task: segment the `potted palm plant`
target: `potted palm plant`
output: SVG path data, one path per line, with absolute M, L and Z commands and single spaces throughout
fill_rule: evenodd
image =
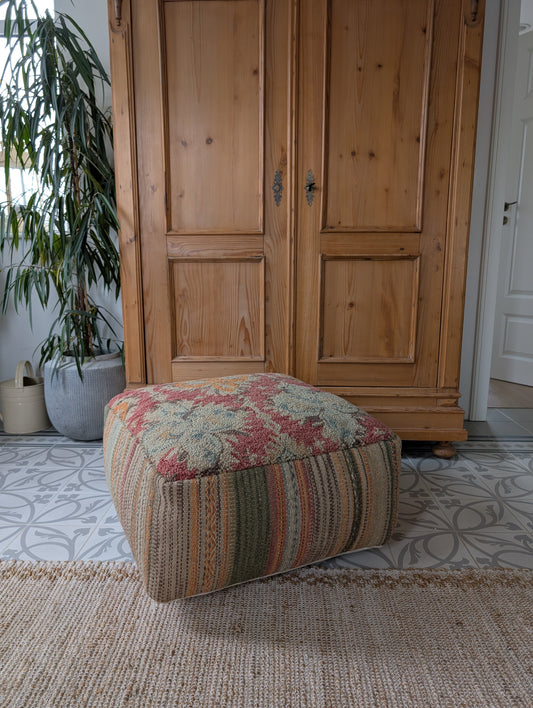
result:
M 0 206 L 0 254 L 8 254 L 2 298 L 3 312 L 11 300 L 17 310 L 22 305 L 30 310 L 35 296 L 44 308 L 55 304 L 55 320 L 40 348 L 40 366 L 44 365 L 46 405 L 50 419 L 58 431 L 78 440 L 96 439 L 102 436 L 104 404 L 125 387 L 124 370 L 113 317 L 94 294 L 107 290 L 117 299 L 120 289 L 119 257 L 115 239 L 117 224 L 110 115 L 99 106 L 110 79 L 89 40 L 73 19 L 64 14 L 40 16 L 33 0 L 0 0 L 5 10 L 5 35 L 9 54 L 2 74 L 0 102 L 2 148 L 7 197 Z M 16 198 L 7 188 L 21 171 L 30 187 Z

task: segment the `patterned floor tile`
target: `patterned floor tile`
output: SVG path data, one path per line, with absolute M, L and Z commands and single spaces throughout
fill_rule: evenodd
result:
M 488 533 L 464 534 L 463 539 L 466 547 L 478 566 L 485 568 L 490 567 L 533 568 L 533 535 L 522 532 L 515 533 L 500 533 L 496 534 Z
M 75 474 L 71 474 L 68 481 L 65 485 L 62 491 L 69 493 L 91 493 L 95 492 L 108 493 L 109 489 L 105 479 L 103 467 L 103 460 L 100 454 L 100 458 L 96 460 L 82 469 L 75 471 Z
M 417 465 L 417 461 L 404 456 L 402 460 L 402 471 L 400 476 L 399 485 L 400 492 L 403 494 L 411 494 L 415 496 L 428 494 L 427 484 Z
M 497 533 L 503 531 L 519 531 L 524 530 L 516 515 L 503 501 L 489 496 L 481 502 L 477 497 L 458 496 L 445 498 L 440 498 L 439 500 L 448 521 L 453 529 L 459 532 L 468 532 L 473 531 Z
M 12 525 L 4 524 L 0 524 L 0 557 L 4 557 L 1 552 L 10 545 L 14 540 L 22 531 L 25 527 L 16 524 Z
M 516 469 L 524 472 L 529 474 L 533 477 L 533 454 L 525 454 L 520 452 L 516 452 L 510 455 L 512 462 L 516 464 Z
M 49 448 L 46 457 L 42 460 L 41 464 L 44 468 L 65 469 L 70 471 L 82 469 L 90 463 L 95 461 L 99 463 L 102 458 L 102 449 L 93 446 L 87 447 L 81 445 L 77 446 L 71 443 L 70 445 L 54 445 Z
M 475 477 L 482 477 L 495 474 L 500 476 L 510 474 L 514 474 L 517 468 L 517 464 L 516 453 L 512 453 L 507 451 L 498 451 L 484 452 L 474 449 L 468 450 L 460 450 L 459 454 L 462 462 Z M 528 459 L 531 459 L 531 453 L 526 453 Z
M 438 458 L 430 454 L 421 455 L 417 458 L 410 458 L 410 462 L 415 466 L 417 471 L 421 478 L 426 484 L 430 484 L 434 479 L 445 477 L 449 479 L 460 479 L 467 475 L 472 475 L 472 469 L 468 462 L 468 456 L 461 451 L 458 456 L 448 460 Z M 486 453 L 486 457 L 490 459 L 495 453 Z M 502 452 L 501 457 L 502 461 L 506 459 L 506 454 Z M 477 461 L 478 456 L 474 457 Z
M 101 525 L 105 525 L 110 526 L 115 525 L 120 527 L 120 523 L 116 509 L 114 505 L 115 504 L 111 504 L 106 514 L 102 517 Z
M 47 455 L 49 450 L 49 446 L 35 445 L 37 446 L 26 446 L 19 444 L 15 445 L 11 445 L 7 442 L 5 437 L 2 437 L 0 447 L 0 465 L 4 466 L 10 464 L 19 467 L 27 466 L 32 464 L 39 463 L 42 457 Z
M 69 525 L 26 525 L 22 530 L 2 551 L 2 558 L 8 559 L 31 560 L 73 560 L 77 557 L 95 529 L 91 526 Z
M 463 530 L 505 530 L 509 531 L 518 530 L 522 527 L 520 521 L 506 502 L 489 487 L 481 476 L 470 473 L 466 473 L 460 478 L 445 474 L 433 475 L 428 483 L 430 491 L 443 513 L 450 527 L 458 531 Z
M 96 526 L 108 512 L 112 504 L 109 493 L 99 494 L 69 494 L 61 492 L 52 499 L 49 505 L 32 519 L 32 523 L 50 525 L 81 524 L 85 526 Z
M 421 530 L 417 535 L 405 536 L 401 533 L 394 534 L 392 539 L 386 544 L 379 548 L 348 553 L 325 562 L 328 567 L 385 568 L 398 568 L 402 569 L 413 568 L 453 568 L 476 567 L 476 564 L 459 537 L 452 530 L 444 531 L 435 530 L 425 533 Z
M 392 539 L 383 547 L 345 554 L 325 563 L 335 567 L 380 568 L 458 568 L 468 566 L 533 567 L 533 436 L 526 434 L 520 436 L 484 437 L 480 435 L 469 441 L 455 444 L 459 455 L 450 461 L 433 457 L 428 443 L 405 443 L 402 463 L 398 525 Z M 25 436 L 7 436 L 0 433 L 0 556 L 4 558 L 63 560 L 85 559 L 132 560 L 132 554 L 120 525 L 105 482 L 101 443 L 75 443 L 50 431 L 43 435 Z M 494 412 L 491 424 L 505 423 L 506 412 Z
M 454 569 L 468 567 L 475 567 L 475 563 L 459 535 L 452 529 L 434 529 L 428 532 L 416 534 L 412 532 L 409 536 L 395 535 L 389 545 L 390 550 L 394 560 L 394 567 L 402 569 L 411 568 L 445 568 Z
M 2 490 L 0 493 L 0 524 L 26 524 L 32 522 L 49 507 L 54 497 L 54 492 L 34 493 L 30 494 L 24 491 L 18 491 Z
M 108 524 L 104 523 L 97 528 L 76 558 L 78 560 L 132 561 L 134 561 L 133 554 L 121 527 L 118 523 L 114 524 Z
M 484 474 L 482 483 L 489 488 L 493 497 L 499 505 L 504 506 L 517 520 L 520 526 L 528 532 L 533 532 L 533 473 L 527 469 L 523 470 L 518 464 L 513 474 Z
M 439 505 L 431 495 L 420 492 L 418 496 L 408 495 L 400 492 L 398 515 L 398 521 L 396 531 L 397 536 L 407 537 L 413 534 L 417 535 L 422 532 L 431 533 L 447 525 L 445 515 Z
M 72 469 L 61 469 L 53 468 L 44 470 L 37 466 L 15 467 L 11 465 L 5 465 L 0 471 L 0 489 L 7 491 L 18 492 L 26 494 L 32 494 L 36 492 L 44 492 L 55 493 L 61 490 L 73 475 Z
M 337 568 L 383 569 L 395 568 L 395 562 L 390 551 L 389 545 L 378 548 L 365 550 L 349 553 L 327 560 L 319 564 L 324 567 Z

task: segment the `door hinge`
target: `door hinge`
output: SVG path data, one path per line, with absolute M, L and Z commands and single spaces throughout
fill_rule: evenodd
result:
M 122 0 L 114 0 L 115 16 L 117 26 L 121 26 L 122 14 Z

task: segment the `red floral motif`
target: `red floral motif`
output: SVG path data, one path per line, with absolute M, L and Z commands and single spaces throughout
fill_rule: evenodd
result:
M 393 433 L 381 423 L 345 400 L 287 376 L 276 374 L 257 374 L 153 386 L 126 392 L 114 398 L 108 406 L 139 441 L 159 473 L 169 479 L 187 479 L 224 472 L 289 461 L 372 443 L 393 437 Z

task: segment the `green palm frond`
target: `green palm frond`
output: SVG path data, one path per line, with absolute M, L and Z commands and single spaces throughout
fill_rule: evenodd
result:
M 33 0 L 0 0 L 0 7 L 5 8 L 5 35 L 8 47 L 8 58 L 1 72 L 0 113 L 2 118 L 0 138 L 6 184 L 14 171 L 22 169 L 35 176 L 35 187 L 19 202 L 7 200 L 0 204 L 0 255 L 9 255 L 10 263 L 4 267 L 6 277 L 1 302 L 4 313 L 9 302 L 30 309 L 33 294 L 45 306 L 57 299 L 57 317 L 41 349 L 41 363 L 69 354 L 75 356 L 79 370 L 83 360 L 107 345 L 99 330 L 112 324 L 102 308 L 90 299 L 88 289 L 100 283 L 117 297 L 120 289 L 119 257 L 115 241 L 118 227 L 112 154 L 112 128 L 110 115 L 100 107 L 104 89 L 109 83 L 108 75 L 85 34 L 71 18 L 64 14 L 39 16 Z

